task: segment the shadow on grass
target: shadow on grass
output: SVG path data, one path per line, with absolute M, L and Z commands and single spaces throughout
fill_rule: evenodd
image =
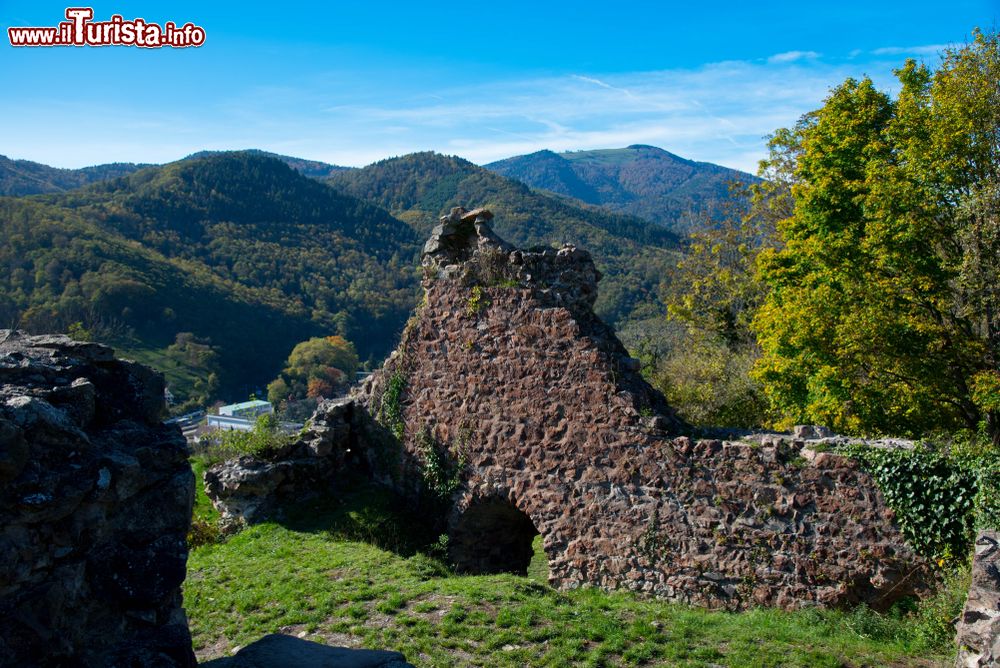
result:
M 363 542 L 405 557 L 421 552 L 439 558 L 444 556 L 436 527 L 440 525 L 427 513 L 416 513 L 410 504 L 387 488 L 372 482 L 359 475 L 338 478 L 336 491 L 284 506 L 272 521 L 296 532 L 324 534 L 331 538 Z

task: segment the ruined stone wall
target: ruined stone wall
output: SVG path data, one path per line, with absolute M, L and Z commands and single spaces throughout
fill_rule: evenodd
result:
M 759 443 L 694 442 L 677 434 L 685 426 L 638 374 L 638 367 L 611 332 L 591 311 L 598 275 L 587 253 L 571 247 L 533 252 L 512 250 L 488 231 L 488 214 L 459 211 L 442 221 L 425 250 L 426 299 L 405 331 L 400 348 L 363 389 L 371 414 L 383 418 L 399 409 L 404 451 L 397 480 L 420 481 L 430 440 L 441 455 L 465 466 L 449 520 L 453 559 L 469 570 L 520 570 L 524 565 L 524 542 L 536 529 L 542 536 L 553 586 L 569 588 L 591 585 L 632 590 L 713 607 L 843 605 L 863 601 L 878 608 L 923 587 L 928 566 L 908 548 L 873 481 L 847 458 L 803 449 L 803 441 Z M 398 407 L 388 406 L 393 383 L 404 388 Z
M 140 365 L 114 359 L 112 349 L 97 344 L 76 342 L 61 336 L 33 337 L 0 330 L 0 666 L 74 665 L 87 666 L 195 666 L 181 595 L 187 556 L 186 534 L 190 523 L 194 484 L 183 438 L 177 428 L 162 425 L 163 377 Z
M 972 579 L 968 597 L 957 625 L 956 642 L 958 646 L 956 668 L 983 668 L 1000 665 L 1000 533 L 994 530 L 985 530 L 980 532 L 975 543 L 975 554 L 972 567 Z
M 205 474 L 205 492 L 219 513 L 221 527 L 225 533 L 281 514 L 284 504 L 294 503 L 315 494 L 330 493 L 336 489 L 338 478 L 352 474 L 374 476 L 378 469 L 377 446 L 387 435 L 373 423 L 364 408 L 351 399 L 322 401 L 309 422 L 309 428 L 282 449 L 265 457 L 244 456 L 213 465 Z M 385 447 L 391 448 L 395 444 L 387 443 Z

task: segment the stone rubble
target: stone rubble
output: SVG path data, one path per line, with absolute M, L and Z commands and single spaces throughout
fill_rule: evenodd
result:
M 309 423 L 309 428 L 285 449 L 265 459 L 246 456 L 216 464 L 207 470 L 205 476 L 205 492 L 221 515 L 220 524 L 224 532 L 231 532 L 241 527 L 279 515 L 284 502 L 301 500 L 312 494 L 333 489 L 339 477 L 351 471 L 366 474 L 371 469 L 366 459 L 372 449 L 364 447 L 376 438 L 371 432 L 375 429 L 364 410 L 351 399 L 322 401 Z

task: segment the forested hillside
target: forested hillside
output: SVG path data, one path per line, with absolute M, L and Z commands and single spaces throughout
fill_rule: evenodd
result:
M 661 285 L 677 258 L 675 235 L 640 219 L 568 203 L 492 173 L 461 159 L 425 153 L 384 161 L 360 170 L 339 170 L 334 166 L 253 152 L 206 153 L 163 166 L 149 167 L 72 191 L 0 200 L 0 262 L 7 270 L 0 279 L 0 313 L 4 326 L 18 324 L 32 331 L 73 331 L 77 336 L 99 338 L 165 371 L 181 401 L 218 396 L 237 398 L 273 380 L 294 345 L 311 337 L 338 334 L 355 343 L 361 359 L 377 363 L 392 347 L 417 297 L 419 247 L 440 214 L 457 205 L 489 206 L 495 211 L 497 232 L 517 245 L 557 245 L 570 241 L 592 252 L 604 274 L 597 311 L 611 322 L 623 323 L 638 309 L 658 308 Z M 329 185 L 296 172 L 289 164 L 310 174 L 333 174 Z
M 522 181 L 532 187 L 546 190 L 611 210 L 637 216 L 680 234 L 685 234 L 704 225 L 705 218 L 717 215 L 724 202 L 729 199 L 730 184 L 734 182 L 748 184 L 757 181 L 752 175 L 710 163 L 688 160 L 653 146 L 633 145 L 622 149 L 591 150 L 556 153 L 546 150 L 490 163 L 486 168 L 504 176 Z
M 305 176 L 318 179 L 326 178 L 338 172 L 349 170 L 350 168 L 323 162 L 274 153 L 257 149 L 249 149 L 237 152 L 257 156 L 274 158 L 283 162 L 296 171 Z M 214 156 L 234 152 L 232 151 L 201 151 L 186 157 L 186 159 Z
M 0 195 L 18 196 L 64 192 L 98 182 L 129 175 L 153 164 L 113 163 L 90 166 L 78 169 L 62 169 L 26 160 L 13 160 L 0 155 Z M 302 175 L 312 178 L 321 179 L 351 168 L 252 149 L 239 152 L 262 157 L 268 157 L 280 160 Z M 233 151 L 202 151 L 186 157 L 185 160 L 222 155 Z
M 380 359 L 391 347 L 416 298 L 416 236 L 410 228 L 381 210 L 298 174 L 274 158 L 235 153 L 177 162 L 65 194 L 1 200 L 0 263 L 7 269 L 0 278 L 0 308 L 6 324 L 18 323 L 32 331 L 66 331 L 77 322 L 85 334 L 108 340 L 127 350 L 173 352 L 173 361 L 184 365 L 190 357 L 208 357 L 205 372 L 217 371 L 219 393 L 235 397 L 272 379 L 295 344 L 313 335 L 339 333 L 357 342 L 362 358 Z M 179 333 L 191 333 L 195 338 L 169 350 Z
M 92 166 L 79 169 L 63 169 L 25 160 L 13 160 L 0 155 L 0 195 L 27 195 L 60 192 L 76 188 L 102 180 L 125 176 L 149 165 L 127 163 L 114 163 Z
M 495 214 L 494 229 L 501 237 L 519 246 L 575 244 L 590 251 L 605 277 L 601 282 L 596 312 L 612 324 L 620 324 L 638 308 L 657 302 L 662 282 L 678 257 L 676 236 L 668 231 L 637 218 L 572 204 L 557 197 L 533 191 L 521 183 L 498 175 L 460 158 L 430 153 L 417 153 L 379 162 L 365 168 L 337 173 L 328 182 L 347 193 L 376 203 L 414 226 L 420 238 L 426 237 L 439 215 L 453 206 L 485 206 Z

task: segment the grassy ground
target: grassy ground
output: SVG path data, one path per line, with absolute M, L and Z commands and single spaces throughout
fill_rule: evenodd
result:
M 594 590 L 558 592 L 544 584 L 544 556 L 533 560 L 528 576 L 455 576 L 438 560 L 412 550 L 411 522 L 393 512 L 391 501 L 370 489 L 356 488 L 335 500 L 304 507 L 283 522 L 257 525 L 221 543 L 195 548 L 190 557 L 184 599 L 200 660 L 226 655 L 269 632 L 285 632 L 331 644 L 400 650 L 417 666 L 608 666 L 631 665 L 684 666 L 949 666 L 942 649 L 930 651 L 904 620 L 891 620 L 866 611 L 850 614 L 826 611 L 785 612 L 765 609 L 738 614 L 714 612 Z M 196 515 L 211 518 L 206 499 L 200 495 Z
M 196 480 L 195 489 L 195 503 L 193 513 L 193 519 L 196 521 L 200 520 L 206 522 L 216 522 L 219 518 L 219 514 L 213 507 L 205 492 L 203 483 L 206 466 L 202 459 L 195 458 L 190 461 Z

